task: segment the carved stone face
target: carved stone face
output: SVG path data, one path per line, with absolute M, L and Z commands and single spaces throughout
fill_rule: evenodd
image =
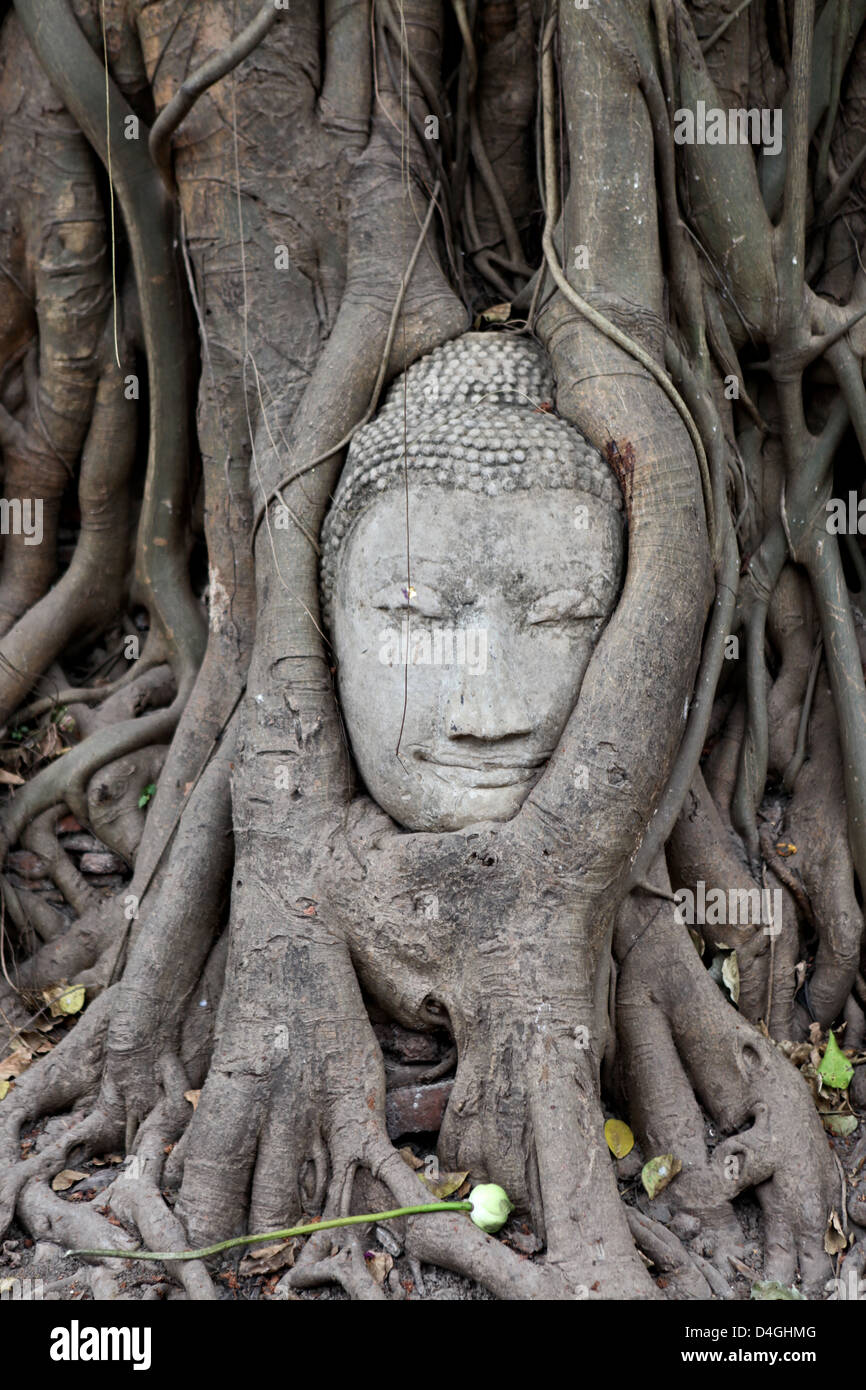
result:
M 355 759 L 369 793 L 392 818 L 410 830 L 450 831 L 484 820 L 506 820 L 516 813 L 554 750 L 575 703 L 594 645 L 616 601 L 623 556 L 622 525 L 611 504 L 576 489 L 537 487 L 489 497 L 460 487 L 413 481 L 409 475 L 411 585 L 407 590 L 405 490 L 392 487 L 373 500 L 348 533 L 336 569 L 332 622 L 342 708 Z

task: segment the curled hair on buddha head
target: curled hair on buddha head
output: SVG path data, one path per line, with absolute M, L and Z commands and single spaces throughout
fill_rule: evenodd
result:
M 339 552 L 359 516 L 386 490 L 403 484 L 406 467 L 413 482 L 446 485 L 493 496 L 530 488 L 568 488 L 593 496 L 621 511 L 622 499 L 617 481 L 604 459 L 569 422 L 538 407 L 554 397 L 555 383 L 545 352 L 527 336 L 470 332 L 435 349 L 394 380 L 377 415 L 354 435 L 322 532 L 321 573 L 322 614 L 329 628 Z

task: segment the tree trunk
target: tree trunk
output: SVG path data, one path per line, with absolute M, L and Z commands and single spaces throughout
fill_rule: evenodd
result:
M 863 1066 L 846 1087 L 820 1086 L 816 1070 L 830 1032 L 857 1063 L 866 1042 L 862 886 L 866 872 L 866 572 L 857 521 L 866 433 L 860 151 L 866 3 L 735 1 L 631 0 L 543 9 L 537 0 L 388 0 L 283 4 L 246 0 L 14 0 L 0 28 L 0 162 L 5 181 L 0 304 L 0 432 L 7 498 L 38 501 L 39 545 L 8 509 L 0 578 L 0 690 L 9 792 L 0 816 L 7 951 L 0 1001 L 10 1034 L 0 1113 L 0 1215 L 80 1248 L 120 1249 L 129 1237 L 95 1209 L 110 1207 L 151 1249 L 177 1251 L 298 1223 L 431 1201 L 420 1171 L 504 1186 L 515 1214 L 498 1240 L 458 1213 L 405 1216 L 395 1226 L 407 1260 L 445 1268 L 503 1298 L 732 1297 L 749 1268 L 740 1216 L 758 1203 L 764 1277 L 820 1298 L 863 1252 L 825 1239 L 840 1187 L 822 1116 L 848 1173 L 862 1156 Z M 421 556 L 460 576 L 437 516 L 425 533 L 411 530 L 412 471 L 430 441 L 430 481 L 465 489 L 495 550 L 500 473 L 516 497 L 543 435 L 553 471 L 574 448 L 603 499 L 621 495 L 627 561 L 615 595 L 562 665 L 573 695 L 512 813 L 474 819 L 458 796 L 452 823 L 387 815 L 364 776 L 351 671 L 320 587 L 352 487 L 405 487 L 407 625 Z M 383 1297 L 353 1233 L 308 1239 L 280 1289 L 338 1282 L 352 1298 Z M 463 383 L 463 414 L 449 415 L 439 377 L 486 355 L 538 363 L 550 400 Z M 115 1149 L 133 1165 L 91 1204 L 60 1201 L 52 1178 Z M 514 537 L 497 596 L 516 604 L 523 553 L 552 557 L 569 498 L 549 480 L 550 534 Z M 86 987 L 85 1011 L 36 1059 L 32 1016 L 68 984 Z M 488 759 L 538 732 L 538 685 L 512 665 L 528 726 L 461 734 Z M 212 1266 L 165 1261 L 190 1298 L 213 1298 Z M 642 1163 L 662 1158 L 674 1174 L 657 1203 L 634 1188 Z M 614 1161 L 604 1118 L 627 1119 L 638 1148 Z M 471 436 L 507 402 L 503 451 Z M 432 381 L 422 440 L 409 407 Z M 468 567 L 476 579 L 489 559 L 482 539 Z M 851 1231 L 866 1223 L 850 1184 Z M 370 565 L 386 543 L 371 530 Z

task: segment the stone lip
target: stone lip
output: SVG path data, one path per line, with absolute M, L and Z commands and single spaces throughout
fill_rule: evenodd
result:
M 448 780 L 459 782 L 471 787 L 502 787 L 537 779 L 548 757 L 535 757 L 530 760 L 507 763 L 502 761 L 470 763 L 442 756 L 437 756 L 421 751 L 414 755 L 434 767 L 439 766 L 447 770 Z

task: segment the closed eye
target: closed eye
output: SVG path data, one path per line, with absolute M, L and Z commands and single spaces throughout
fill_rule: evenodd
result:
M 530 608 L 526 619 L 529 625 L 535 626 L 547 624 L 563 624 L 575 621 L 601 618 L 598 601 L 588 590 L 563 589 L 551 592 L 536 599 Z
M 372 603 L 375 608 L 397 617 L 408 612 L 417 616 L 433 619 L 444 617 L 445 607 L 439 595 L 427 585 L 407 585 L 405 581 L 385 585 L 372 599 Z

